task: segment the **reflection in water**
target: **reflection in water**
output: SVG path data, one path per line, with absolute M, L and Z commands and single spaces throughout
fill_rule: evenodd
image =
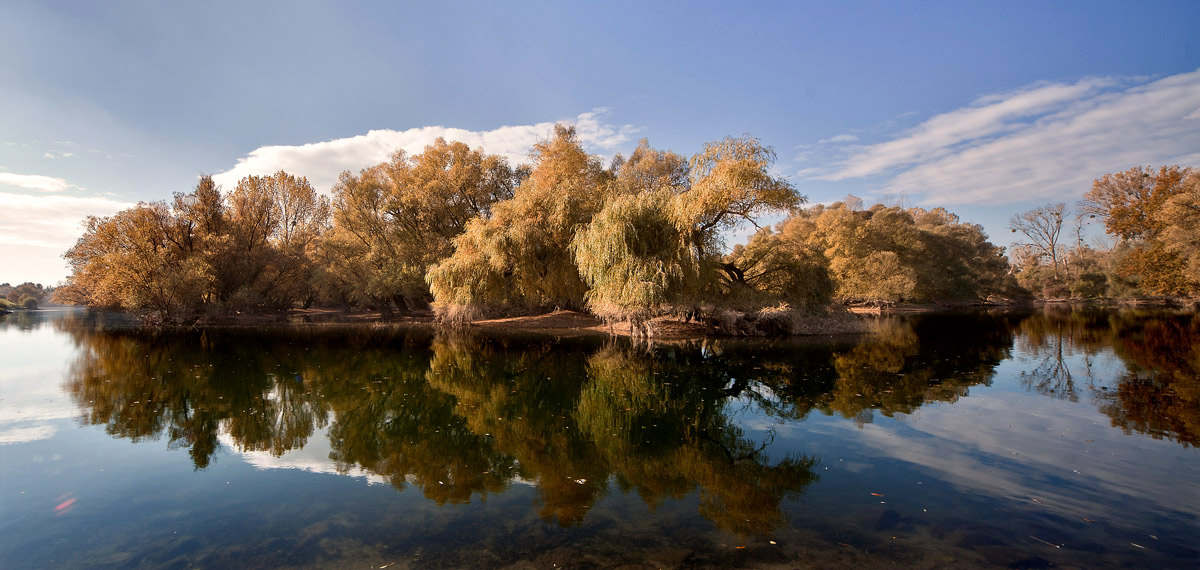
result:
M 1034 369 L 1021 373 L 1022 380 L 1028 389 L 1049 396 L 1077 401 L 1082 390 L 1086 390 L 1100 410 L 1110 417 L 1113 425 L 1126 431 L 1144 433 L 1158 439 L 1169 439 L 1187 446 L 1200 445 L 1200 315 L 1192 312 L 1132 311 L 1111 312 L 1089 307 L 1050 306 L 1020 322 L 1020 344 L 1024 350 L 1040 359 Z M 1103 351 L 1112 351 L 1126 366 L 1116 378 L 1096 378 L 1092 363 Z M 1071 357 L 1080 357 L 1083 370 L 1072 370 Z
M 177 566 L 194 559 L 207 566 L 332 566 L 457 567 L 518 565 L 684 567 L 770 566 L 867 567 L 896 564 L 931 567 L 1186 566 L 1197 554 L 1185 539 L 1196 527 L 1194 470 L 1196 445 L 1200 324 L 1195 315 L 1051 307 L 1033 312 L 965 313 L 880 320 L 876 334 L 841 339 L 701 341 L 635 346 L 621 340 L 459 337 L 395 328 L 321 326 L 157 332 L 127 326 L 102 313 L 65 313 L 52 331 L 38 320 L 0 322 L 12 366 L 0 370 L 0 474 L 7 517 L 0 557 L 6 567 Z M 131 447 L 68 425 L 71 413 L 118 438 L 152 444 Z M 283 466 L 366 477 L 378 486 L 296 471 L 254 469 Z M 48 390 L 43 378 L 63 378 L 62 391 Z M 69 514 L 55 515 L 54 507 L 77 498 Z M 243 453 L 230 462 L 221 449 Z M 64 539 L 81 546 L 61 551 Z
M 781 423 L 802 420 L 813 410 L 870 423 L 872 414 L 910 413 L 928 401 L 955 401 L 976 384 L 988 384 L 996 364 L 1008 354 L 1012 341 L 1005 319 L 979 314 L 942 319 L 934 329 L 899 321 L 882 324 L 879 334 L 845 345 L 789 343 L 695 342 L 636 348 L 621 341 L 570 343 L 440 336 L 398 329 L 350 329 L 216 330 L 172 333 L 137 330 L 98 332 L 91 326 L 64 325 L 81 349 L 65 384 L 89 424 L 104 425 L 110 434 L 138 441 L 166 437 L 169 447 L 186 447 L 197 470 L 210 466 L 221 434 L 243 451 L 267 451 L 276 457 L 303 446 L 317 429 L 327 429 L 333 460 L 341 473 L 363 468 L 400 489 L 413 485 L 436 504 L 459 504 L 503 491 L 516 481 L 535 484 L 539 516 L 567 527 L 579 524 L 610 487 L 635 492 L 649 507 L 697 493 L 701 513 L 720 528 L 743 534 L 766 535 L 787 521 L 780 503 L 799 497 L 814 480 L 818 457 L 772 453 L 773 433 L 749 434 L 732 419 L 748 406 Z

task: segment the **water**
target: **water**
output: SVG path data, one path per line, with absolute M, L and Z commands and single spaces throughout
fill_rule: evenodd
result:
M 642 346 L 601 338 L 443 336 L 420 330 L 324 325 L 163 333 L 140 330 L 114 316 L 68 311 L 7 315 L 0 329 L 0 567 L 15 568 L 529 568 L 813 567 L 1020 568 L 1192 568 L 1200 564 L 1200 378 L 1200 318 L 1190 313 L 1056 309 L 882 319 L 875 335 L 768 341 L 711 340 Z

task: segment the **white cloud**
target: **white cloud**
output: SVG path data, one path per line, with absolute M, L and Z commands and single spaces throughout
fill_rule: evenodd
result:
M 109 215 L 134 205 L 100 197 L 48 196 L 35 196 L 0 192 L 0 246 L 30 246 L 54 248 L 64 250 L 72 246 L 83 231 L 82 223 L 88 215 Z
M 836 166 L 809 177 L 814 179 L 835 180 L 892 175 L 884 189 L 920 196 L 922 202 L 942 205 L 965 204 L 998 204 L 1034 200 L 1073 199 L 1089 189 L 1093 178 L 1137 165 L 1176 164 L 1195 157 L 1200 149 L 1200 126 L 1193 121 L 1200 105 L 1200 70 L 1127 87 L 1117 87 L 1116 80 L 1100 78 L 1069 84 L 1042 84 L 1012 93 L 983 97 L 970 106 L 933 117 L 894 140 L 858 148 Z
M 364 479 L 370 484 L 379 484 L 388 482 L 385 478 L 355 465 L 340 466 L 331 459 L 332 450 L 326 428 L 317 428 L 303 445 L 276 456 L 267 451 L 257 451 L 245 449 L 224 429 L 218 433 L 218 440 L 230 450 L 240 455 L 245 462 L 259 470 L 276 469 L 291 469 L 316 473 L 341 475 Z
M 912 463 L 961 488 L 1029 504 L 1034 496 L 1043 502 L 1038 507 L 1064 516 L 1095 518 L 1133 516 L 1123 505 L 1135 504 L 1170 511 L 1195 512 L 1200 506 L 1200 484 L 1192 480 L 1155 479 L 1142 476 L 1148 470 L 1163 473 L 1185 469 L 1183 456 L 1169 451 L 1179 444 L 1125 434 L 1096 420 L 1097 410 L 1086 404 L 1067 404 L 1036 395 L 992 393 L 982 398 L 962 398 L 952 405 L 926 405 L 914 416 L 897 416 L 904 428 L 868 424 L 859 429 L 842 422 L 838 427 L 856 435 L 860 441 L 884 454 Z M 1085 435 L 1081 435 L 1079 426 L 1092 426 Z
M 855 135 L 846 134 L 840 134 L 827 139 L 822 139 L 818 142 L 822 144 L 837 143 L 846 143 L 858 141 L 859 137 Z
M 0 445 L 10 444 L 25 443 L 51 438 L 56 432 L 56 428 L 48 424 L 40 424 L 30 427 L 0 429 Z
M 214 180 L 227 190 L 232 189 L 241 178 L 252 175 L 267 175 L 281 170 L 306 177 L 320 193 L 329 191 L 343 171 L 357 172 L 363 168 L 387 161 L 392 154 L 399 149 L 411 154 L 419 153 L 438 138 L 466 143 L 472 147 L 482 147 L 487 153 L 503 155 L 513 164 L 526 163 L 533 144 L 550 136 L 556 123 L 546 122 L 532 125 L 506 126 L 489 131 L 475 131 L 439 126 L 430 126 L 398 131 L 387 129 L 370 131 L 364 135 L 296 146 L 266 146 L 256 149 L 227 171 L 214 175 Z M 629 142 L 638 129 L 630 125 L 612 125 L 602 119 L 608 110 L 600 108 L 564 122 L 575 126 L 581 141 L 591 150 L 610 150 Z
M 0 173 L 0 185 L 5 185 L 47 192 L 59 192 L 76 186 L 69 184 L 66 180 L 49 176 L 7 173 Z

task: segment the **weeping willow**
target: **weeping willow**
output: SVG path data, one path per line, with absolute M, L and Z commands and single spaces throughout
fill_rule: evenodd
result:
M 645 194 L 620 196 L 611 200 L 574 239 L 571 246 L 577 268 L 589 288 L 586 296 L 590 311 L 607 320 L 628 321 L 638 329 L 644 328 L 646 321 L 675 307 L 683 307 L 694 301 L 702 287 L 705 262 L 698 247 L 692 241 L 692 224 L 677 213 L 680 197 L 666 190 Z

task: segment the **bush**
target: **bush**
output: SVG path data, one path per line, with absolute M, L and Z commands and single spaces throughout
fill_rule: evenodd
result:
M 30 295 L 26 295 L 21 297 L 18 303 L 23 309 L 33 310 L 38 308 L 38 302 L 36 298 Z

